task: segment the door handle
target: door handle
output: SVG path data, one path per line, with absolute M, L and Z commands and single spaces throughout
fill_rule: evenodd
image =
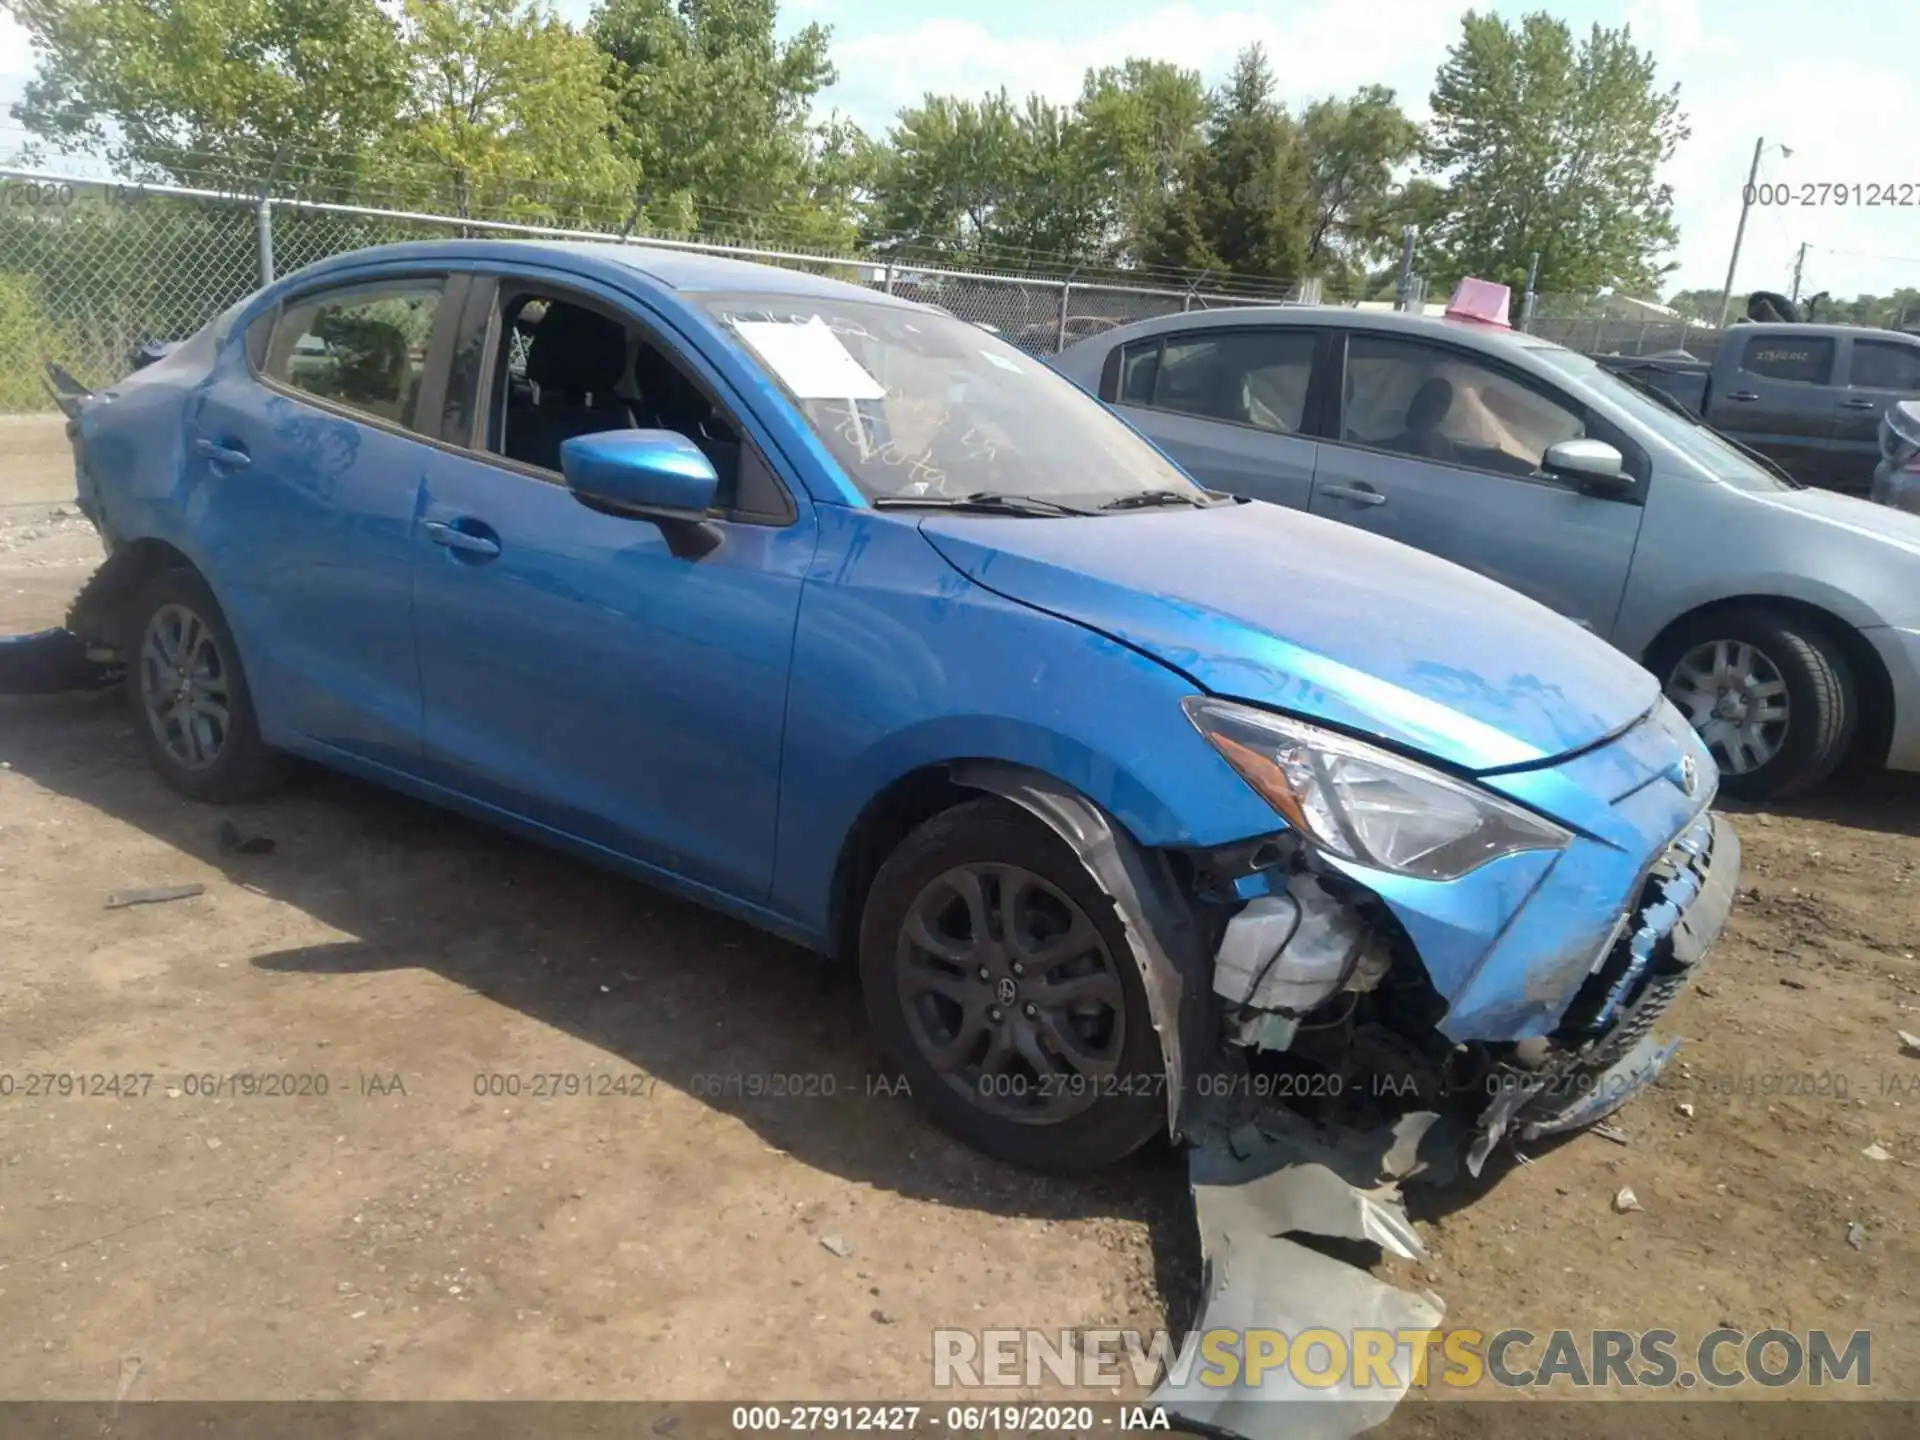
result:
M 1729 393 L 1726 398 L 1732 401 L 1745 403 L 1758 401 L 1760 397 L 1756 392 L 1743 390 Z
M 244 468 L 250 464 L 250 455 L 243 449 L 225 445 L 203 437 L 195 437 L 191 445 L 196 454 L 217 464 L 237 468 Z
M 467 532 L 445 522 L 427 521 L 422 525 L 430 539 L 435 543 L 449 549 L 482 557 L 497 557 L 501 552 L 501 548 L 497 541 L 488 537 Z
M 1880 408 L 1880 402 L 1864 398 L 1852 398 L 1842 402 L 1844 407 L 1850 410 L 1868 411 Z
M 1387 502 L 1387 495 L 1364 485 L 1349 486 L 1340 485 L 1328 487 L 1319 493 L 1335 498 L 1366 506 L 1378 506 Z

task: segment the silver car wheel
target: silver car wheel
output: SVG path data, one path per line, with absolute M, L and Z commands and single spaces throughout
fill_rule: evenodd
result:
M 149 623 L 139 651 L 141 696 L 149 725 L 170 759 L 187 770 L 205 770 L 219 760 L 228 736 L 231 699 L 226 661 L 214 634 L 201 617 L 181 604 L 160 606 Z
M 1761 650 L 1742 641 L 1723 639 L 1703 643 L 1688 651 L 1676 665 L 1664 688 L 1667 697 L 1685 714 L 1724 772 L 1739 776 L 1759 769 L 1778 755 L 1789 731 L 1790 709 L 1786 683 L 1777 665 Z

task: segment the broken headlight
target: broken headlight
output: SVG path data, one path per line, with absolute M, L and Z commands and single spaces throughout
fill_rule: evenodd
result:
M 1570 832 L 1485 790 L 1388 751 L 1306 723 L 1228 701 L 1192 695 L 1182 703 L 1188 717 L 1236 771 L 1296 829 L 1326 852 L 1365 866 L 1427 880 L 1453 880 L 1500 856 L 1524 851 L 1564 849 Z

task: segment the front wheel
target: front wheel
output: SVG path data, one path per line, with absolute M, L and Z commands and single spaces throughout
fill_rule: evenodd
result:
M 1788 796 L 1818 784 L 1840 764 L 1851 742 L 1857 719 L 1856 688 L 1844 655 L 1825 631 L 1795 615 L 1742 606 L 1690 621 L 1665 647 L 1656 668 L 1668 698 L 1683 712 L 1716 759 L 1726 795 L 1751 802 Z
M 1165 1122 L 1167 1099 L 1160 1050 L 1135 962 L 1115 908 L 1068 845 L 1045 824 L 1010 802 L 992 798 L 967 802 L 928 820 L 905 839 L 880 869 L 865 904 L 860 937 L 860 971 L 867 1007 L 880 1039 L 922 1102 L 946 1128 L 990 1156 L 1032 1168 L 1066 1172 L 1091 1170 L 1116 1162 L 1139 1147 Z

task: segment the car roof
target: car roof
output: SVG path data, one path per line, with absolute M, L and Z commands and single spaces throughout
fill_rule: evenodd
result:
M 366 265 L 399 261 L 442 264 L 458 269 L 490 264 L 543 264 L 584 273 L 611 266 L 643 277 L 657 286 L 683 293 L 764 293 L 864 301 L 915 309 L 929 308 L 878 290 L 794 268 L 776 266 L 642 242 L 500 239 L 458 240 L 451 239 L 373 246 L 336 255 L 297 272 L 302 281 Z
M 1892 339 L 1910 343 L 1918 337 L 1911 333 L 1876 327 L 1859 326 L 1833 322 L 1757 322 L 1741 319 L 1732 321 L 1722 333 L 1726 335 L 1760 333 L 1771 335 L 1799 335 L 1814 338 L 1841 338 L 1849 336 L 1868 339 Z
M 1349 329 L 1432 336 L 1486 350 L 1564 348 L 1525 332 L 1474 322 L 1395 311 L 1375 311 L 1336 306 L 1282 305 L 1230 307 L 1165 315 L 1126 325 L 1082 340 L 1067 348 L 1105 351 L 1115 345 L 1168 332 L 1226 328 L 1311 328 L 1337 325 Z

